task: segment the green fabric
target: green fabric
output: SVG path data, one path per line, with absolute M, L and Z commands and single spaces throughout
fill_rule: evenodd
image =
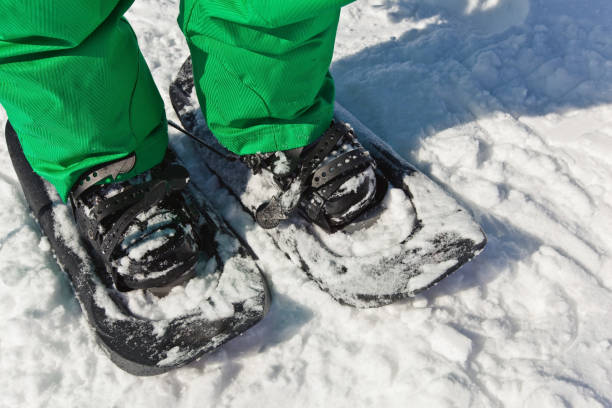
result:
M 161 161 L 167 145 L 167 128 L 163 103 L 139 49 L 135 35 L 127 22 L 121 17 L 133 1 L 86 0 L 78 3 L 68 0 L 0 0 L 0 101 L 19 136 L 25 155 L 35 171 L 54 185 L 63 200 L 79 176 L 91 167 L 135 152 L 137 156 L 136 166 L 128 176 L 144 171 Z
M 0 0 L 0 101 L 18 134 L 26 156 L 35 171 L 54 185 L 63 200 L 79 176 L 91 167 L 136 152 L 136 167 L 127 177 L 146 170 L 160 162 L 167 146 L 167 126 L 163 104 L 130 26 L 122 16 L 134 0 Z M 183 0 L 178 22 L 186 36 L 192 54 L 197 93 L 210 128 L 224 146 L 239 154 L 284 150 L 305 145 L 319 137 L 328 126 L 333 114 L 334 85 L 328 69 L 331 60 L 340 7 L 351 0 Z
M 208 125 L 221 144 L 239 155 L 290 149 L 308 144 L 320 136 L 330 124 L 333 115 L 334 83 L 328 71 L 332 56 L 340 8 L 350 0 L 184 0 L 179 18 L 179 24 L 186 36 L 192 55 L 197 94 Z

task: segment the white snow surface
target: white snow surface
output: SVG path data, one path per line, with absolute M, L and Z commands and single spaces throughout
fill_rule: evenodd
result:
M 66 278 L 56 264 L 27 209 L 4 144 L 0 144 L 0 389 L 0 407 L 196 407 L 362 407 L 612 407 L 612 188 L 612 3 L 608 0 L 359 0 L 343 10 L 332 71 L 336 79 L 338 100 L 360 120 L 472 210 L 488 235 L 489 245 L 481 255 L 436 286 L 417 297 L 378 309 L 359 310 L 337 304 L 275 249 L 270 239 L 240 208 L 219 210 L 234 211 L 235 228 L 254 245 L 273 292 L 270 313 L 260 324 L 194 364 L 157 377 L 136 378 L 118 369 L 97 346 Z M 179 5 L 173 0 L 138 0 L 128 14 L 172 118 L 166 89 L 189 51 L 174 21 Z M 213 178 L 206 184 L 212 194 L 219 194 L 219 183 Z M 181 137 L 174 131 L 170 138 L 176 145 Z M 0 125 L 4 126 L 6 115 L 0 112 Z

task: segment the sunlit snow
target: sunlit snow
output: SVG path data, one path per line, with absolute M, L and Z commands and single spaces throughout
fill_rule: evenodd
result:
M 488 236 L 489 244 L 480 256 L 435 287 L 417 297 L 379 309 L 359 310 L 337 304 L 276 250 L 271 241 L 240 208 L 219 208 L 233 218 L 236 230 L 253 244 L 272 290 L 271 311 L 260 324 L 194 364 L 158 377 L 136 378 L 118 369 L 96 344 L 67 279 L 56 264 L 27 208 L 3 142 L 0 147 L 0 407 L 267 407 L 612 407 L 612 396 L 612 144 L 612 3 L 608 0 L 359 0 L 343 10 L 332 70 L 341 104 L 472 211 Z M 138 0 L 128 14 L 165 102 L 169 118 L 174 118 L 167 93 L 169 83 L 189 52 L 175 21 L 178 0 Z M 210 191 L 221 192 L 216 178 L 207 181 Z M 3 128 L 7 117 L 0 112 L 0 124 Z M 181 136 L 172 130 L 171 143 Z M 214 198 L 222 207 L 223 195 Z

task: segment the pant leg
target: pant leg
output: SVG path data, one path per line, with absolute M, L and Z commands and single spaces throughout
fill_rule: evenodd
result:
M 122 16 L 134 0 L 0 0 L 0 101 L 19 136 L 25 155 L 35 171 L 55 186 L 61 197 L 65 199 L 71 187 L 78 177 L 91 167 L 136 152 L 136 167 L 127 177 L 146 170 L 162 160 L 167 144 L 167 128 L 163 103 L 139 49 L 134 32 Z
M 289 149 L 306 145 L 318 138 L 329 125 L 333 116 L 334 84 L 329 71 L 340 8 L 352 0 L 182 0 L 179 24 L 186 36 L 192 55 L 196 91 L 209 127 L 223 145 L 238 155 Z

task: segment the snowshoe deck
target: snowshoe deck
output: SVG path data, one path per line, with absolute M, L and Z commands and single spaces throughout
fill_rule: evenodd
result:
M 143 291 L 119 292 L 105 281 L 105 267 L 91 253 L 78 234 L 69 206 L 62 203 L 54 188 L 34 173 L 23 153 L 15 131 L 8 123 L 5 136 L 12 161 L 29 205 L 44 234 L 48 239 L 58 263 L 69 276 L 80 304 L 95 333 L 97 341 L 115 364 L 127 372 L 137 375 L 151 375 L 160 374 L 188 363 L 245 331 L 263 318 L 269 307 L 269 296 L 266 282 L 257 265 L 250 249 L 241 242 L 223 220 L 217 216 L 203 194 L 191 182 L 187 192 L 198 213 L 198 226 L 214 236 L 214 242 L 207 243 L 208 253 L 203 253 L 195 267 L 195 275 L 186 283 L 192 286 L 192 292 L 201 293 L 201 302 L 176 316 L 158 315 L 142 307 L 132 311 L 133 296 L 148 297 L 155 302 L 158 298 Z
M 372 307 L 381 306 L 414 294 L 435 284 L 478 254 L 486 244 L 485 235 L 469 214 L 441 188 L 394 152 L 391 148 L 360 123 L 347 111 L 337 104 L 335 115 L 337 119 L 350 124 L 362 145 L 369 150 L 377 165 L 391 183 L 379 207 L 363 215 L 350 225 L 334 233 L 328 233 L 296 214 L 276 228 L 268 231 L 278 248 L 323 289 L 339 302 L 357 307 Z M 193 78 L 191 62 L 188 58 L 170 88 L 170 95 L 173 106 L 182 124 L 188 132 L 204 141 L 209 147 L 200 146 L 198 154 L 202 159 L 189 161 L 205 164 L 253 217 L 259 205 L 279 193 L 279 189 L 270 173 L 262 172 L 254 176 L 248 168 L 220 145 L 207 127 L 193 91 Z

